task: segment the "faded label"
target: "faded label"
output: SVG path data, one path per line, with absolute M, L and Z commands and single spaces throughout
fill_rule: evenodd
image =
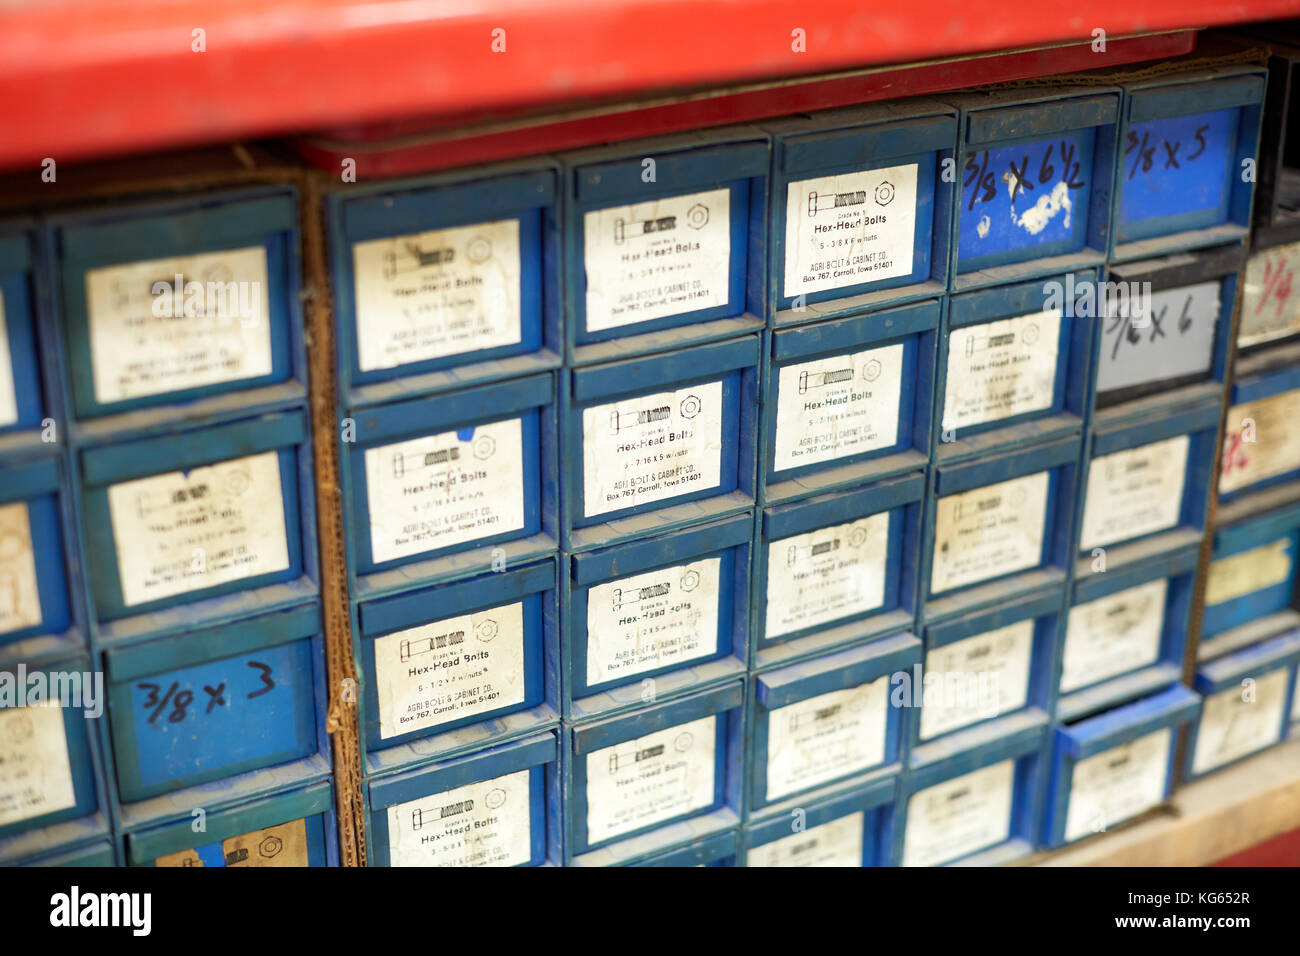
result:
M 1284 583 L 1291 577 L 1293 566 L 1293 543 L 1291 538 L 1283 538 L 1249 550 L 1214 560 L 1209 566 L 1204 605 L 1212 606 Z
M 523 422 L 516 418 L 372 448 L 364 452 L 372 560 L 381 563 L 524 528 Z
M 885 761 L 889 682 L 887 675 L 868 683 L 819 695 L 773 710 L 768 719 L 767 772 L 767 800 L 771 800 L 877 766 Z
M 522 340 L 520 224 L 518 219 L 502 220 L 354 243 L 353 256 L 358 359 L 361 371 L 371 371 L 516 344 Z
M 755 847 L 747 852 L 746 867 L 859 867 L 863 866 L 864 812 L 857 812 Z
M 390 867 L 506 867 L 527 863 L 532 859 L 530 784 L 530 770 L 522 770 L 492 779 L 463 786 L 389 807 L 387 813 L 389 832 Z
M 1300 469 L 1300 428 L 1295 427 L 1300 418 L 1300 388 L 1265 398 L 1233 406 L 1229 410 L 1223 449 L 1219 493 L 1228 493 Z
M 1247 263 L 1243 284 L 1241 313 L 1238 332 L 1238 348 L 1247 347 L 1290 336 L 1300 331 L 1300 282 L 1296 281 L 1300 266 L 1300 243 L 1292 243 L 1253 253 Z
M 1049 472 L 1040 472 L 941 498 L 937 501 L 935 542 L 932 563 L 931 592 L 938 593 L 1041 564 L 1049 481 Z
M 131 606 L 288 569 L 289 557 L 278 452 L 271 451 L 180 472 L 172 472 L 111 485 L 107 493 L 124 605 Z
M 1099 354 L 1097 389 L 1099 393 L 1160 381 L 1209 373 L 1220 309 L 1220 281 L 1211 281 L 1153 293 L 1145 309 L 1139 298 L 1133 297 L 1125 308 L 1108 307 L 1113 314 L 1105 318 Z
M 75 806 L 76 801 L 62 708 L 48 706 L 0 709 L 0 827 L 58 812 Z
M 1237 685 L 1206 697 L 1199 726 L 1193 764 L 1194 773 L 1203 773 L 1276 743 L 1281 736 L 1290 671 L 1286 669 L 1277 669 L 1258 679 L 1244 679 Z
M 1061 314 L 1058 309 L 954 329 L 950 332 L 946 384 L 942 422 L 945 429 L 957 429 L 999 420 L 1050 408 L 1053 402 L 1057 372 Z
M 1071 841 L 1095 832 L 1100 832 L 1160 804 L 1164 799 L 1170 752 L 1171 730 L 1165 728 L 1077 762 L 1073 771 L 1064 839 Z
M 1011 815 L 1014 793 L 1015 761 L 1009 759 L 963 775 L 912 794 L 908 802 L 903 858 L 903 866 L 931 866 L 943 864 L 1006 841 L 1010 837 Z
M 0 635 L 39 625 L 42 620 L 38 583 L 27 502 L 21 501 L 0 505 Z
M 925 659 L 926 681 L 935 681 L 922 700 L 920 737 L 927 739 L 988 719 L 1018 710 L 1027 705 L 1035 621 L 1030 619 L 950 643 L 929 651 Z
M 1074 607 L 1069 612 L 1060 686 L 1061 692 L 1068 692 L 1155 663 L 1158 658 L 1163 630 L 1168 580 L 1159 579 Z
M 1190 443 L 1188 435 L 1181 436 L 1094 458 L 1089 465 L 1080 548 L 1085 551 L 1177 526 L 1180 519 Z
M 18 421 L 18 411 L 11 352 L 5 314 L 3 294 L 0 292 L 0 427 L 12 425 Z

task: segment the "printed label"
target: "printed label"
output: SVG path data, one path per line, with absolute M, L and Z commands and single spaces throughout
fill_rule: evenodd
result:
M 782 367 L 779 374 L 774 470 L 780 471 L 886 448 L 897 445 L 904 345 L 894 345 Z
M 1138 815 L 1163 801 L 1170 753 L 1171 730 L 1164 728 L 1133 741 L 1078 761 L 1073 771 L 1064 839 L 1072 841 L 1093 832 L 1099 832 Z
M 1189 435 L 1179 436 L 1093 459 L 1089 466 L 1080 549 L 1085 551 L 1176 526 L 1180 519 L 1190 443 Z
M 0 292 L 0 427 L 11 425 L 17 422 L 18 418 L 17 400 L 10 347 L 5 315 L 3 294 Z
M 289 560 L 279 458 L 275 450 L 180 472 L 165 473 L 109 486 L 107 494 L 124 603 L 127 607 L 287 569 Z
M 889 512 L 882 512 L 849 523 L 831 526 L 770 542 L 768 546 L 765 635 L 768 639 L 873 610 L 883 605 L 889 541 Z
M 584 259 L 586 274 L 586 330 L 599 331 L 725 305 L 729 302 L 731 243 L 730 189 L 720 189 L 591 211 L 584 214 Z
M 1130 296 L 1126 305 L 1121 302 L 1107 302 L 1108 316 L 1104 321 L 1099 357 L 1097 392 L 1102 393 L 1152 382 L 1209 373 L 1220 308 L 1220 282 L 1212 281 L 1153 293 L 1148 308 L 1140 296 Z
M 1277 669 L 1247 685 L 1244 681 L 1205 698 L 1198 732 L 1193 764 L 1194 773 L 1203 773 L 1276 743 L 1281 734 L 1287 688 L 1290 675 L 1288 669 Z
M 390 867 L 504 867 L 528 863 L 532 856 L 531 841 L 530 771 L 526 769 L 388 807 Z
M 917 206 L 918 164 L 911 164 L 802 180 L 788 183 L 783 295 L 789 297 L 909 275 L 913 268 Z
M 1006 841 L 1010 836 L 1015 760 L 1007 760 L 960 776 L 920 791 L 911 796 L 908 803 L 903 860 L 903 866 L 930 866 L 939 865 Z
M 716 737 L 721 715 L 712 715 L 587 754 L 587 839 L 591 845 L 608 839 L 711 806 L 715 801 Z
M 380 637 L 374 641 L 374 651 L 381 738 L 385 739 L 521 703 L 525 700 L 524 633 L 523 603 L 516 603 L 445 619 Z
M 1158 658 L 1164 623 L 1168 580 L 1159 579 L 1074 607 L 1069 611 L 1060 688 L 1062 692 L 1068 692 L 1155 663 Z
M 361 371 L 371 371 L 515 344 L 522 340 L 520 224 L 516 218 L 354 243 L 353 257 L 358 359 Z
M 942 689 L 930 700 L 923 696 L 920 731 L 921 739 L 928 739 L 989 718 L 1019 710 L 1027 704 L 1035 620 L 1030 619 L 950 643 L 927 652 L 925 663 L 925 676 L 936 675 L 936 687 Z
M 1059 309 L 950 330 L 943 418 L 943 429 L 958 429 L 1050 408 L 1054 398 L 1057 369 L 1061 314 Z
M 62 709 L 54 706 L 0 709 L 0 827 L 58 812 L 74 806 L 76 801 Z
M 584 515 L 590 517 L 712 488 L 721 484 L 723 383 L 714 382 L 668 392 L 654 393 L 582 410 L 583 434 Z
M 103 404 L 270 375 L 272 371 L 268 269 L 265 247 L 253 247 L 152 260 L 87 270 L 85 277 L 87 314 L 95 399 Z
M 7 633 L 39 625 L 42 619 L 37 575 L 27 502 L 19 502 L 0 505 L 0 634 Z
M 718 651 L 721 557 L 716 557 L 648 572 L 594 586 L 588 590 L 587 621 L 587 685 L 593 686 L 624 677 L 712 656 Z
M 307 829 L 307 820 L 301 819 L 225 839 L 218 844 L 180 851 L 155 858 L 155 867 L 205 867 L 212 865 L 227 867 L 306 867 L 310 865 Z
M 932 563 L 931 592 L 936 593 L 1028 568 L 1036 567 L 1041 563 L 1050 473 L 1041 472 L 940 498 L 936 507 L 936 533 Z
M 1238 334 L 1238 347 L 1242 348 L 1290 336 L 1300 331 L 1300 294 L 1300 282 L 1296 279 L 1300 270 L 1300 242 L 1252 253 L 1248 260 L 1245 271 Z
M 525 525 L 524 506 L 523 428 L 521 419 L 509 419 L 462 430 L 445 432 L 369 449 L 365 453 L 372 561 L 379 563 L 522 529 Z
M 746 867 L 861 867 L 863 863 L 863 846 L 864 812 L 857 812 L 753 848 L 747 854 Z
M 1219 485 L 1220 494 L 1230 492 L 1300 469 L 1300 430 L 1294 426 L 1300 419 L 1300 388 L 1231 407 L 1228 414 Z
M 768 719 L 767 772 L 767 800 L 771 800 L 876 766 L 885 760 L 889 677 L 883 676 L 874 681 L 824 694 L 772 710 Z
M 1207 577 L 1205 603 L 1207 607 L 1219 604 L 1284 583 L 1290 578 L 1293 566 L 1292 539 L 1283 538 L 1255 548 L 1211 561 Z

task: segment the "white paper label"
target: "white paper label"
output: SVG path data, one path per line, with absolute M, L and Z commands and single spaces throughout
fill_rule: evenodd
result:
M 1207 574 L 1205 606 L 1212 606 L 1283 583 L 1290 577 L 1293 566 L 1292 541 L 1287 537 L 1255 548 L 1212 561 Z
M 928 652 L 924 661 L 927 685 L 935 674 L 933 685 L 927 687 L 922 702 L 920 733 L 921 739 L 928 739 L 977 722 L 1021 709 L 1027 704 L 1035 620 L 1029 619 L 944 645 Z
M 39 625 L 42 619 L 37 575 L 27 502 L 19 502 L 0 505 L 0 634 L 7 633 Z
M 450 431 L 368 449 L 365 454 L 372 561 L 380 563 L 522 529 L 525 525 L 522 421 L 516 418 L 486 424 L 464 431 Z
M 767 771 L 767 800 L 771 800 L 877 766 L 885 760 L 889 681 L 887 675 L 868 683 L 819 695 L 771 711 L 768 720 Z
M 87 270 L 85 277 L 88 323 L 95 399 L 103 404 L 269 375 L 272 371 L 268 271 L 265 247 L 253 247 L 152 260 Z
M 1300 420 L 1300 388 L 1266 398 L 1234 406 L 1229 409 L 1219 484 L 1220 493 L 1230 492 L 1300 469 L 1300 431 L 1295 424 Z
M 388 807 L 390 867 L 506 867 L 528 862 L 531 858 L 530 770 L 524 770 Z
M 1049 408 L 1052 404 L 1056 382 L 1061 313 L 1058 309 L 954 329 L 950 332 L 946 385 L 942 421 L 944 429 L 958 429 Z
M 49 706 L 0 709 L 0 827 L 64 810 L 76 804 L 62 708 Z
M 587 685 L 594 686 L 613 680 L 714 655 L 718 648 L 721 557 L 716 557 L 656 570 L 593 586 L 588 593 L 587 620 Z
M 936 593 L 1036 566 L 1041 563 L 1050 473 L 1040 472 L 937 499 L 936 532 L 932 564 L 931 592 Z
M 1156 292 L 1149 297 L 1149 306 L 1138 296 L 1131 297 L 1127 305 L 1119 309 L 1108 303 L 1110 313 L 1104 320 L 1098 363 L 1097 394 L 1152 382 L 1206 373 L 1210 370 L 1220 308 L 1221 283 L 1217 280 Z
M 1069 612 L 1060 686 L 1061 692 L 1068 692 L 1155 663 L 1158 658 L 1164 622 L 1168 581 L 1160 579 L 1073 607 Z
M 1278 669 L 1250 683 L 1242 682 L 1205 698 L 1198 732 L 1193 764 L 1194 773 L 1203 773 L 1276 743 L 1281 735 L 1286 695 L 1290 673 L 1288 669 Z
M 1238 347 L 1246 347 L 1289 336 L 1300 331 L 1300 294 L 1300 266 L 1300 243 L 1292 243 L 1253 253 L 1248 260 L 1244 276 L 1240 322 L 1238 334 Z
M 378 638 L 373 642 L 381 734 L 384 739 L 524 702 L 525 693 L 523 604 L 516 603 L 429 623 Z
M 599 843 L 619 835 L 709 807 L 715 802 L 716 736 L 720 715 L 712 715 L 590 753 L 586 756 L 587 835 L 589 844 Z
M 770 542 L 768 546 L 765 635 L 768 639 L 876 609 L 883 605 L 889 541 L 889 512 L 882 512 L 849 523 L 831 526 Z
M 709 489 L 721 484 L 723 383 L 713 382 L 668 392 L 654 393 L 582 410 L 583 440 L 584 514 L 589 517 Z
M 1181 514 L 1190 440 L 1186 434 L 1173 438 L 1094 458 L 1089 466 L 1080 549 L 1086 551 L 1176 526 Z
M 919 791 L 910 797 L 908 804 L 903 859 L 903 866 L 935 866 L 952 861 L 1009 839 L 1014 792 L 1015 760 L 1008 759 Z
M 131 606 L 287 569 L 289 560 L 279 458 L 275 450 L 180 472 L 166 473 L 112 485 L 107 493 L 124 605 Z
M 591 211 L 584 214 L 584 259 L 586 275 L 586 330 L 598 331 L 726 305 L 729 300 L 731 241 L 730 189 L 720 189 Z
M 5 315 L 3 294 L 0 292 L 0 427 L 11 425 L 18 421 L 17 399 L 15 387 L 11 352 Z
M 1171 730 L 1164 728 L 1133 741 L 1078 761 L 1073 771 L 1064 839 L 1071 841 L 1095 832 L 1099 832 L 1138 815 L 1163 801 L 1170 753 Z
M 1294 694 L 1293 705 L 1290 719 L 1293 722 L 1300 722 L 1300 690 Z M 1300 682 L 1296 685 L 1300 688 Z
M 747 854 L 746 867 L 861 867 L 863 863 L 863 845 L 864 813 L 857 812 L 753 848 Z
M 354 243 L 353 258 L 358 359 L 362 371 L 384 369 L 521 342 L 521 263 L 519 219 L 509 219 Z
M 908 275 L 912 272 L 915 240 L 918 164 L 911 164 L 797 181 L 788 184 L 787 199 L 783 296 L 790 297 Z
M 904 345 L 898 344 L 782 367 L 779 374 L 774 470 L 779 471 L 888 448 L 898 443 L 898 436 Z

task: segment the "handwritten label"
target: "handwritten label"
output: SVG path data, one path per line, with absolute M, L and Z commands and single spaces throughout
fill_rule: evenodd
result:
M 586 641 L 587 645 L 587 685 L 594 686 L 624 677 L 713 656 L 718 650 L 722 558 L 715 557 L 647 572 L 594 586 L 588 590 Z
M 478 714 L 524 703 L 525 695 L 525 624 L 521 601 L 474 613 L 448 618 L 389 634 L 373 641 L 381 739 L 388 738 L 438 726 Z
M 372 561 L 381 563 L 525 528 L 523 421 L 517 418 L 484 424 L 471 429 L 441 433 L 368 449 L 364 456 Z
M 1235 135 L 1237 109 L 1218 111 L 1131 124 L 1126 137 L 1121 181 L 1120 220 L 1124 223 L 1226 207 L 1225 191 Z
M 862 519 L 772 541 L 768 546 L 765 637 L 769 639 L 870 611 L 883 606 L 889 542 L 889 512 L 882 512 Z
M 1122 309 L 1116 302 L 1109 303 L 1100 348 L 1097 387 L 1099 393 L 1160 381 L 1205 374 L 1210 371 L 1220 309 L 1220 282 L 1214 281 L 1155 292 L 1147 305 L 1136 296 Z
M 723 412 L 723 383 L 713 382 L 676 390 L 651 394 L 582 409 L 583 443 L 584 515 L 589 517 L 672 498 L 715 487 L 721 483 Z
M 281 868 L 309 866 L 309 845 L 306 819 L 293 821 L 229 838 L 218 843 L 181 851 L 156 858 L 155 867 L 276 867 Z
M 1219 483 L 1219 493 L 1229 493 L 1300 469 L 1300 431 L 1295 424 L 1300 420 L 1300 388 L 1231 407 L 1228 412 Z
M 111 485 L 107 494 L 124 605 L 131 606 L 288 569 L 289 557 L 278 452 L 271 451 L 180 472 L 167 473 Z
M 74 806 L 76 801 L 62 709 L 58 707 L 36 706 L 0 709 L 0 827 L 58 812 Z
M 1254 681 L 1251 694 L 1241 683 L 1205 697 L 1193 760 L 1194 773 L 1201 774 L 1276 743 L 1280 738 L 1290 672 L 1286 669 L 1277 669 Z
M 1249 257 L 1245 271 L 1238 334 L 1238 347 L 1243 348 L 1287 337 L 1300 332 L 1300 296 L 1294 295 L 1300 288 L 1297 276 L 1300 271 L 1300 241 L 1256 252 Z
M 937 499 L 936 526 L 931 575 L 931 592 L 937 593 L 1036 566 L 1041 563 L 1050 473 L 1040 472 Z
M 860 811 L 755 847 L 747 852 L 746 867 L 862 867 L 863 861 L 865 814 Z
M 38 582 L 27 502 L 19 501 L 0 505 L 0 635 L 40 625 L 42 619 Z
M 1171 730 L 1164 728 L 1130 742 L 1078 761 L 1073 769 L 1064 839 L 1070 841 L 1103 830 L 1140 814 L 1164 800 L 1170 753 Z
M 928 679 L 933 674 L 943 691 L 922 702 L 920 737 L 924 740 L 962 728 L 978 721 L 1013 712 L 1027 706 L 1035 620 L 1029 619 L 944 645 L 929 651 L 925 659 L 925 673 Z
M 152 260 L 87 270 L 85 277 L 87 313 L 95 399 L 104 404 L 271 375 L 272 369 L 268 268 L 265 247 L 253 247 Z M 157 306 L 162 285 L 165 308 Z
M 1014 792 L 1015 760 L 1006 760 L 919 791 L 909 798 L 904 843 L 903 866 L 935 866 L 952 861 L 1009 839 Z
M 14 373 L 7 329 L 3 294 L 0 292 L 0 427 L 12 425 L 18 421 L 17 399 L 14 380 Z
M 868 769 L 884 762 L 886 749 L 886 722 L 888 710 L 889 678 L 885 675 L 872 682 L 815 696 L 771 711 L 768 720 L 767 766 L 766 783 L 768 801 Z
M 1061 313 L 1058 309 L 954 329 L 950 332 L 943 420 L 944 429 L 962 428 L 1051 408 L 1055 393 Z
M 1261 546 L 1214 560 L 1209 566 L 1205 596 L 1205 606 L 1213 606 L 1284 583 L 1290 579 L 1294 568 L 1294 539 L 1282 538 Z
M 730 189 L 725 188 L 592 211 L 584 215 L 584 258 L 586 281 L 586 330 L 600 331 L 725 305 L 729 302 L 731 246 Z
M 386 812 L 388 820 L 390 867 L 507 867 L 529 862 L 532 857 L 532 817 L 530 801 L 530 770 L 522 770 L 485 781 L 473 783 L 389 807 Z
M 1180 436 L 1094 458 L 1089 465 L 1080 548 L 1084 551 L 1137 537 L 1176 526 L 1180 520 L 1190 444 L 1189 435 Z
M 788 297 L 847 287 L 908 275 L 912 272 L 917 214 L 918 164 L 910 164 L 796 181 L 788 183 L 783 294 Z
M 520 343 L 521 339 L 520 220 L 508 219 L 354 243 L 353 258 L 358 359 L 361 371 L 371 371 Z
M 1069 692 L 1154 663 L 1158 660 L 1163 629 L 1168 585 L 1167 579 L 1159 579 L 1075 606 L 1069 612 L 1060 686 L 1061 692 Z

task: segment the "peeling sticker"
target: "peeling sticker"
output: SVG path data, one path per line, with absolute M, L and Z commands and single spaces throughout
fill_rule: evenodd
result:
M 1065 214 L 1063 224 L 1064 228 L 1069 229 L 1071 224 L 1070 217 L 1072 206 L 1067 185 L 1063 182 L 1058 182 L 1051 193 L 1040 196 L 1035 204 L 1017 218 L 1013 205 L 1011 215 L 1016 224 L 1032 235 L 1038 235 L 1058 212 L 1064 210 Z

